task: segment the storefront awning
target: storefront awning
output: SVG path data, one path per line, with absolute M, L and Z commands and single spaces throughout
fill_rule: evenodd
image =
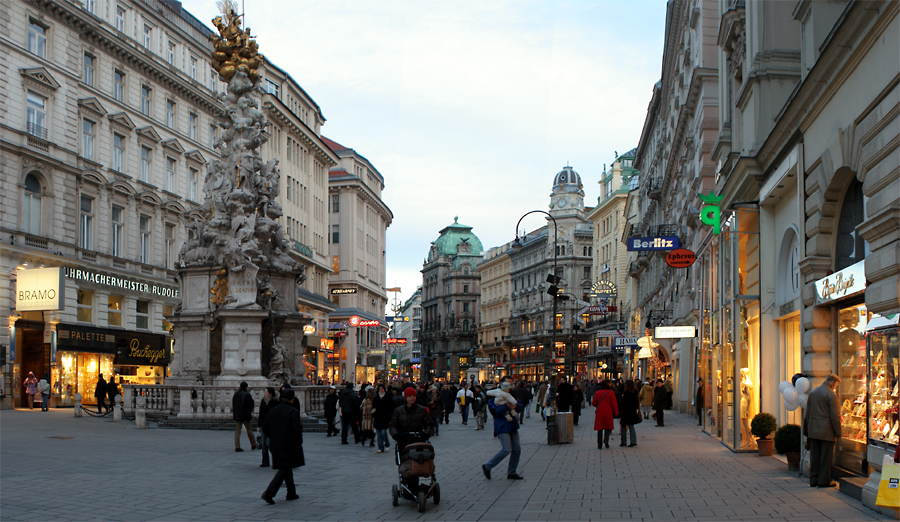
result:
M 141 365 L 164 366 L 169 365 L 170 355 L 168 344 L 169 337 L 165 335 L 116 329 L 106 329 L 77 325 L 59 323 L 56 328 L 57 332 L 57 351 L 71 351 L 110 354 L 116 355 L 115 364 L 120 365 Z

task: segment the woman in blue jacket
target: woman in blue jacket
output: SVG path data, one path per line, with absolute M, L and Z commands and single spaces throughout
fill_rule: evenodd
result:
M 488 407 L 494 418 L 494 432 L 500 441 L 501 449 L 489 461 L 482 465 L 482 472 L 489 481 L 491 477 L 490 470 L 496 466 L 506 457 L 510 455 L 507 478 L 511 480 L 519 480 L 523 478 L 516 472 L 521 452 L 520 441 L 518 431 L 519 426 L 516 416 L 509 416 L 510 407 L 506 405 L 497 406 L 494 402 L 494 397 L 500 390 L 507 391 L 511 387 L 510 383 L 502 381 L 499 389 L 487 391 L 488 401 Z M 517 401 L 516 410 L 521 412 L 524 405 Z

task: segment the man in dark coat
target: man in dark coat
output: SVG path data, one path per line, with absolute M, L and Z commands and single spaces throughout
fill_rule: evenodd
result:
M 443 409 L 443 414 L 440 420 L 441 425 L 444 423 L 449 424 L 449 415 L 454 409 L 456 394 L 447 384 L 444 384 L 441 389 L 440 393 Z
M 338 399 L 341 413 L 341 421 L 342 425 L 341 434 L 341 444 L 348 444 L 348 430 L 352 429 L 354 437 L 355 444 L 360 443 L 360 434 L 357 420 L 362 402 L 357 393 L 354 392 L 352 383 L 348 382 L 345 388 L 341 391 Z
M 109 402 L 109 406 L 107 407 L 107 411 L 113 408 L 115 404 L 115 397 L 119 394 L 119 390 L 118 386 L 115 382 L 115 376 L 111 376 L 110 380 L 107 383 L 106 388 L 107 395 Z
M 97 401 L 98 413 L 103 413 L 102 410 L 105 404 L 105 400 L 107 392 L 106 382 L 102 374 L 100 374 L 95 389 L 94 396 Z
M 235 452 L 239 452 L 243 451 L 240 445 L 240 437 L 242 425 L 246 429 L 251 445 L 251 450 L 256 450 L 256 440 L 251 427 L 252 416 L 255 406 L 255 402 L 248 390 L 248 382 L 241 382 L 238 391 L 234 394 L 232 404 L 233 418 L 236 422 L 234 436 Z
M 835 483 L 831 479 L 831 468 L 836 440 L 840 438 L 842 431 L 839 401 L 836 397 L 834 389 L 842 382 L 839 376 L 830 373 L 821 385 L 810 391 L 804 421 L 804 433 L 807 437 L 807 448 L 810 453 L 810 487 L 834 487 Z
M 393 411 L 389 425 L 389 432 L 392 438 L 396 439 L 401 451 L 405 445 L 403 438 L 404 434 L 412 432 L 422 432 L 430 437 L 434 432 L 434 423 L 426 407 L 417 404 L 416 398 L 417 394 L 413 388 L 407 388 L 404 392 L 403 396 L 406 401 L 405 405 Z
M 326 437 L 330 437 L 334 435 L 338 435 L 340 432 L 335 425 L 335 419 L 337 415 L 338 396 L 334 386 L 331 386 L 324 402 L 324 412 L 327 423 L 327 433 Z
M 574 390 L 571 384 L 568 383 L 565 376 L 561 376 L 557 388 L 557 404 L 558 412 L 562 413 L 570 411 L 574 398 Z
M 697 389 L 695 395 L 695 407 L 698 420 L 698 426 L 703 426 L 703 417 L 705 405 L 705 401 L 704 384 L 702 378 L 698 378 L 697 383 Z
M 305 462 L 302 447 L 302 426 L 299 413 L 291 404 L 294 398 L 294 393 L 293 389 L 287 389 L 281 395 L 280 403 L 268 412 L 262 428 L 267 437 L 272 455 L 272 467 L 278 471 L 261 498 L 270 504 L 274 504 L 274 497 L 284 481 L 287 489 L 286 500 L 294 500 L 299 498 L 296 492 L 293 476 L 293 468 L 303 466 Z
M 660 427 L 664 426 L 664 411 L 668 404 L 668 392 L 663 382 L 660 378 L 656 384 L 656 388 L 654 389 L 653 408 L 655 410 L 657 423 L 656 426 Z
M 525 381 L 520 381 L 518 386 L 510 391 L 510 393 L 517 401 L 523 405 L 521 409 L 518 412 L 518 420 L 520 424 L 524 423 L 525 416 L 531 398 L 531 394 L 526 387 Z

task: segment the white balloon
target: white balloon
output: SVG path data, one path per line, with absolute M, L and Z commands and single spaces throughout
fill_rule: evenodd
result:
M 797 401 L 800 406 L 804 408 L 808 407 L 807 406 L 809 395 L 806 393 L 802 393 L 798 395 L 798 399 Z
M 799 406 L 797 403 L 785 400 L 784 402 L 784 406 L 787 411 L 792 411 L 796 410 Z
M 778 389 L 780 393 L 783 393 L 785 389 L 793 387 L 792 383 L 789 381 L 784 381 L 779 384 Z
M 794 385 L 794 387 L 799 394 L 804 394 L 809 391 L 810 387 L 810 381 L 804 377 L 799 377 Z
M 799 395 L 795 389 L 793 387 L 789 388 L 786 388 L 782 393 L 785 400 L 789 402 L 796 403 Z

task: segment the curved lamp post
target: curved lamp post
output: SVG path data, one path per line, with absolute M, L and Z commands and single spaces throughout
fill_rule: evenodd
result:
M 556 276 L 557 266 L 558 227 L 555 218 L 546 211 L 538 210 L 532 210 L 523 215 L 518 221 L 516 227 L 516 239 L 512 246 L 516 250 L 520 250 L 525 239 L 525 234 L 523 234 L 521 242 L 518 234 L 519 226 L 524 218 L 530 214 L 539 213 L 544 214 L 551 219 L 554 225 L 554 246 L 553 273 L 547 277 L 547 282 L 551 284 L 548 292 L 553 300 L 551 347 L 544 350 L 544 375 L 550 379 L 548 390 L 548 404 L 547 423 L 548 445 L 556 444 L 556 394 L 557 388 L 556 384 L 557 378 L 556 368 L 552 360 L 552 355 L 556 348 L 556 324 L 558 301 L 558 289 L 556 285 L 559 281 Z

